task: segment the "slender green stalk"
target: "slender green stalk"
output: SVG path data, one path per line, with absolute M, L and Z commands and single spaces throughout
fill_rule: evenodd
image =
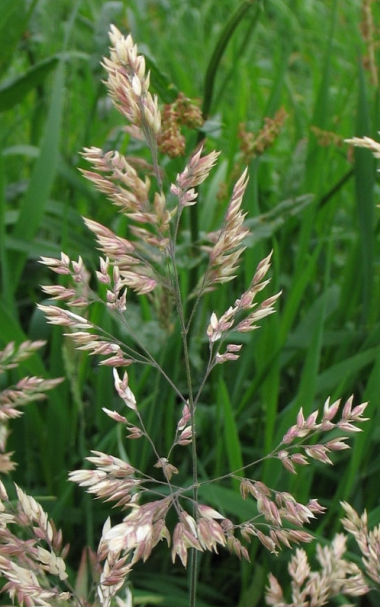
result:
M 232 14 L 226 23 L 220 35 L 208 65 L 205 76 L 204 85 L 204 92 L 202 108 L 202 112 L 205 119 L 207 119 L 211 109 L 213 98 L 216 75 L 223 55 L 237 27 L 256 1 L 257 0 L 244 0 Z
M 15 314 L 17 309 L 14 300 L 10 282 L 11 281 L 8 260 L 8 256 L 6 248 L 6 237 L 5 214 L 5 187 L 4 164 L 4 157 L 0 150 L 0 262 L 0 274 L 3 287 L 3 297 L 4 303 L 10 313 Z
M 193 487 L 192 491 L 194 520 L 197 516 L 196 505 L 198 501 L 198 464 L 197 449 L 196 428 L 195 409 L 196 405 L 194 401 L 190 359 L 188 348 L 188 332 L 185 321 L 177 268 L 175 252 L 175 242 L 171 241 L 169 248 L 172 263 L 174 295 L 176 303 L 176 307 L 180 321 L 184 358 L 186 378 L 188 393 L 188 404 L 190 412 L 193 439 L 191 443 L 192 471 L 192 475 Z M 189 607 L 196 607 L 197 589 L 197 561 L 198 557 L 196 548 L 192 548 L 190 554 L 190 584 Z
M 329 191 L 320 198 L 318 202 L 319 206 L 321 207 L 327 204 L 337 193 L 341 191 L 344 185 L 352 178 L 354 174 L 354 170 L 350 169 L 331 187 Z

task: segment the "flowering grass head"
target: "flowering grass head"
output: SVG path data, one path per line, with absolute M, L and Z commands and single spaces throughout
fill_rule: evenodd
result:
M 122 509 L 124 519 L 114 525 L 107 519 L 96 555 L 102 569 L 96 591 L 102 607 L 108 607 L 119 592 L 135 564 L 147 560 L 158 543 L 164 541 L 170 548 L 172 557 L 191 567 L 191 606 L 195 605 L 197 553 L 225 548 L 240 558 L 250 560 L 249 545 L 254 539 L 275 555 L 285 546 L 311 541 L 312 536 L 304 527 L 315 517 L 325 510 L 314 498 L 303 505 L 291 494 L 266 485 L 250 471 L 258 462 L 248 462 L 216 479 L 203 479 L 199 471 L 197 411 L 208 379 L 216 365 L 238 360 L 243 344 L 242 335 L 259 329 L 259 323 L 274 312 L 279 292 L 262 299 L 261 293 L 270 283 L 271 252 L 260 262 L 247 288 L 225 311 L 209 311 L 209 320 L 202 329 L 202 341 L 209 347 L 203 370 L 194 374 L 190 352 L 197 310 L 204 295 L 236 277 L 248 234 L 242 204 L 248 181 L 248 169 L 244 170 L 235 184 L 220 229 L 206 235 L 206 243 L 191 243 L 199 249 L 199 281 L 191 294 L 183 289 L 179 275 L 183 214 L 199 203 L 201 190 L 218 160 L 219 153 L 198 147 L 173 182 L 165 188 L 166 178 L 160 160 L 161 116 L 157 98 L 150 93 L 145 63 L 130 35 L 125 37 L 112 25 L 110 57 L 102 62 L 108 77 L 106 85 L 116 107 L 127 120 L 130 134 L 143 139 L 151 152 L 154 180 L 140 170 L 142 166 L 116 151 L 103 152 L 100 148 L 86 148 L 82 156 L 93 166 L 82 172 L 128 221 L 127 233 L 120 235 L 89 217 L 83 220 L 94 235 L 101 257 L 96 276 L 100 289 L 93 289 L 82 259 L 72 260 L 63 252 L 60 259 L 43 258 L 41 262 L 69 280 L 68 286 L 52 285 L 44 288 L 45 293 L 62 304 L 40 306 L 50 323 L 64 326 L 78 349 L 100 358 L 100 363 L 113 368 L 115 390 L 123 403 L 121 412 L 104 407 L 104 413 L 116 423 L 122 424 L 127 439 L 147 441 L 154 463 L 150 472 L 140 470 L 138 464 L 97 450 L 86 459 L 93 468 L 72 471 L 69 478 L 91 494 Z M 339 421 L 340 401 L 325 404 L 321 420 L 317 411 L 305 418 L 302 408 L 276 448 L 259 460 L 273 459 L 288 472 L 293 473 L 313 460 L 331 465 L 330 453 L 348 448 L 344 434 L 358 431 L 367 403 L 354 406 L 351 397 L 345 404 Z M 164 293 L 171 306 L 182 344 L 183 374 L 180 383 L 164 369 L 152 352 L 139 338 L 138 327 L 130 326 L 129 299 L 144 297 L 154 307 Z M 164 452 L 147 430 L 144 411 L 135 393 L 126 366 L 149 365 L 163 377 L 175 394 L 179 407 L 170 447 Z M 232 479 L 240 486 L 241 500 L 250 500 L 253 514 L 244 522 L 231 520 L 222 507 L 217 510 L 201 498 L 202 486 Z M 90 320 L 88 309 L 95 302 L 104 304 L 120 325 L 127 328 L 135 343 L 124 342 Z M 301 586 L 310 574 L 303 552 L 299 551 L 291 568 Z M 190 453 L 193 480 L 181 483 L 180 472 L 184 449 Z M 281 597 L 278 584 L 272 579 L 269 600 Z

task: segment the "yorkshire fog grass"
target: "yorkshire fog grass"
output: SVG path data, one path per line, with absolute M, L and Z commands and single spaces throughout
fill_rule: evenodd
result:
M 16 394 L 37 388 L 23 377 L 66 378 L 42 403 L 27 405 L 23 416 L 6 423 L 13 431 L 3 441 L 4 466 L 20 465 L 2 477 L 4 517 L 17 517 L 17 526 L 7 524 L 3 544 L 30 537 L 30 574 L 2 563 L 2 572 L 10 584 L 45 588 L 47 605 L 75 600 L 60 592 L 96 601 L 96 584 L 113 570 L 118 583 L 136 560 L 128 577 L 134 605 L 262 605 L 270 571 L 269 602 L 286 605 L 311 599 L 377 605 L 378 594 L 366 588 L 378 584 L 375 559 L 366 550 L 376 537 L 379 515 L 378 478 L 379 311 L 378 181 L 375 169 L 379 118 L 377 69 L 379 8 L 375 2 L 292 3 L 207 1 L 61 2 L 53 10 L 41 1 L 5 0 L 0 20 L 2 80 L 0 84 L 0 204 L 1 316 L 0 349 L 7 352 L 26 342 L 46 340 L 44 347 L 3 371 L 1 388 Z M 138 44 L 137 63 L 124 75 L 130 86 L 123 89 L 112 66 L 107 36 L 111 22 Z M 275 544 L 309 516 L 302 508 L 317 508 L 314 498 L 327 510 L 306 529 L 317 540 L 295 552 Z M 63 530 L 63 543 L 33 545 L 33 525 L 45 515 Z M 104 522 L 111 514 L 99 555 L 105 556 L 110 542 L 123 550 L 115 562 L 103 561 L 103 574 L 92 570 Z M 366 422 L 345 451 L 341 438 L 367 401 Z M 116 113 L 106 93 L 103 59 L 110 75 L 109 90 L 124 114 Z M 85 493 L 86 486 L 96 496 L 123 500 L 126 512 Z M 63 329 L 47 324 L 35 302 Z M 344 140 L 367 136 L 355 149 Z M 325 576 L 336 567 L 340 584 Z M 68 578 L 63 580 L 60 557 L 65 559 Z M 340 413 L 328 418 L 341 396 Z M 74 478 L 84 489 L 66 481 L 69 470 Z M 188 557 L 189 580 L 180 563 Z M 343 518 L 349 541 L 340 537 Z M 74 341 L 62 335 L 75 329 Z M 281 552 L 272 557 L 263 547 Z M 330 457 L 335 466 L 320 465 Z M 77 166 L 98 189 L 80 175 Z M 295 443 L 281 444 L 285 436 Z

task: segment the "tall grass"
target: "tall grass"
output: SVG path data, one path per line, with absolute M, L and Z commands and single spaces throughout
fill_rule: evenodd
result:
M 342 139 L 356 135 L 376 136 L 379 122 L 379 91 L 365 67 L 368 48 L 360 31 L 361 2 L 240 2 L 233 9 L 227 0 L 88 2 L 50 4 L 5 0 L 0 26 L 0 63 L 3 75 L 0 84 L 0 208 L 1 318 L 0 347 L 12 340 L 48 338 L 48 347 L 23 364 L 20 373 L 66 376 L 66 381 L 45 404 L 29 407 L 22 419 L 15 422 L 10 442 L 20 466 L 11 476 L 40 499 L 72 544 L 72 568 L 76 568 L 82 543 L 94 544 L 105 510 L 67 483 L 67 471 L 75 468 L 92 447 L 124 454 L 123 439 L 101 412 L 115 400 L 111 378 L 106 369 L 96 370 L 90 360 L 63 341 L 60 329 L 48 327 L 34 304 L 43 299 L 38 284 L 50 282 L 48 274 L 36 262 L 41 255 L 59 256 L 61 249 L 82 255 L 92 269 L 97 263 L 92 241 L 80 218 L 83 214 L 122 232 L 126 225 L 77 173 L 80 149 L 89 144 L 143 154 L 137 143 L 131 146 L 119 116 L 108 106 L 98 61 L 107 53 L 107 32 L 110 21 L 132 34 L 149 61 L 153 87 L 165 102 L 171 101 L 175 90 L 200 99 L 207 119 L 202 135 L 224 158 L 201 197 L 196 218 L 184 226 L 190 240 L 199 232 L 216 229 L 225 208 L 221 193 L 242 160 L 239 150 L 239 122 L 256 132 L 283 106 L 289 117 L 273 146 L 249 163 L 250 182 L 244 202 L 253 232 L 236 286 L 236 297 L 249 282 L 258 261 L 273 248 L 273 289 L 284 289 L 279 311 L 247 343 L 239 366 L 214 375 L 200 407 L 200 464 L 205 478 L 219 475 L 274 448 L 302 404 L 308 414 L 328 396 L 355 393 L 360 400 L 368 399 L 371 423 L 348 456 L 342 455 L 334 469 L 310 468 L 288 482 L 270 461 L 262 467 L 263 482 L 276 477 L 282 488 L 294 492 L 301 500 L 316 494 L 329 509 L 315 535 L 328 538 L 337 528 L 342 498 L 351 502 L 358 510 L 366 506 L 375 525 L 380 519 L 377 479 L 380 465 L 378 450 L 380 337 L 379 298 L 378 180 L 370 151 L 357 149 L 352 156 Z M 198 605 L 262 605 L 268 558 L 254 545 L 251 554 L 256 570 L 232 562 L 229 557 L 202 557 Z M 135 573 L 136 604 L 187 605 L 185 581 L 162 553 Z M 130 372 L 136 398 L 149 413 L 149 432 L 165 445 L 165 429 L 171 430 L 176 403 L 166 384 L 147 369 Z M 128 309 L 147 344 L 155 340 L 160 363 L 174 378 L 181 377 L 180 344 L 174 339 L 166 340 L 148 308 L 135 302 Z M 215 508 L 245 518 L 233 484 L 207 490 L 207 499 Z M 230 287 L 208 297 L 208 309 L 226 309 L 233 298 Z M 150 466 L 149 453 L 135 443 L 129 456 L 139 456 L 142 471 Z M 194 278 L 185 263 L 178 279 L 189 289 Z M 93 310 L 91 319 L 104 326 L 111 322 L 100 308 Z M 167 160 L 167 175 L 173 181 L 180 165 L 178 160 Z M 197 343 L 190 355 L 195 369 L 205 344 Z M 281 573 L 288 555 L 283 553 L 274 565 Z M 187 150 L 193 149 L 198 134 L 188 133 Z M 379 23 L 379 7 L 372 3 L 373 18 Z M 155 406 L 158 401 L 167 403 L 164 410 Z

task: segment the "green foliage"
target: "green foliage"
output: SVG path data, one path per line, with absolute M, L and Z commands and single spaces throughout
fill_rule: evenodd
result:
M 147 152 L 124 132 L 122 119 L 107 103 L 99 62 L 107 50 L 106 36 L 110 20 L 125 32 L 130 30 L 147 58 L 153 89 L 164 103 L 172 102 L 178 91 L 201 100 L 208 119 L 201 133 L 187 133 L 187 150 L 193 149 L 197 138 L 206 137 L 206 148 L 221 150 L 224 159 L 200 193 L 196 219 L 182 226 L 185 241 L 218 227 L 227 199 L 218 198 L 224 183 L 231 183 L 236 162 L 243 168 L 237 128 L 242 121 L 255 133 L 283 106 L 289 116 L 275 144 L 249 163 L 250 181 L 244 204 L 252 235 L 247 241 L 246 257 L 236 281 L 207 297 L 207 305 L 197 320 L 198 333 L 204 336 L 211 311 L 221 315 L 249 283 L 258 260 L 274 248 L 273 285 L 284 291 L 275 316 L 250 338 L 238 364 L 225 365 L 213 376 L 199 406 L 200 467 L 205 478 L 218 476 L 274 448 L 302 405 L 307 413 L 322 405 L 327 396 L 354 393 L 357 401 L 370 399 L 370 422 L 349 453 L 340 454 L 334 468 L 310 467 L 288 482 L 279 466 L 267 461 L 263 466 L 262 481 L 277 479 L 280 489 L 292 491 L 298 498 L 317 497 L 330 509 L 314 531 L 318 537 L 331 537 L 341 516 L 339 500 L 349 500 L 358 511 L 367 506 L 374 523 L 380 522 L 378 482 L 379 467 L 380 259 L 378 210 L 379 183 L 370 151 L 357 149 L 351 159 L 346 145 L 321 145 L 313 126 L 343 138 L 367 135 L 375 138 L 380 119 L 379 92 L 364 68 L 367 49 L 360 33 L 360 3 L 263 1 L 231 3 L 227 0 L 79 2 L 52 3 L 3 0 L 0 21 L 0 213 L 1 317 L 0 348 L 11 340 L 48 339 L 46 350 L 21 365 L 21 372 L 55 377 L 65 375 L 66 381 L 45 404 L 29 406 L 23 418 L 14 423 L 10 444 L 21 467 L 11 475 L 26 490 L 40 497 L 71 545 L 71 565 L 75 571 L 83 544 L 95 545 L 106 509 L 67 483 L 67 471 L 79 466 L 90 449 L 108 450 L 123 458 L 127 447 L 101 409 L 117 407 L 110 373 L 65 342 L 59 329 L 48 327 L 34 304 L 43 300 L 39 284 L 50 284 L 51 275 L 36 263 L 40 255 L 59 256 L 60 250 L 83 256 L 89 268 L 97 266 L 97 253 L 80 216 L 88 216 L 123 234 L 127 227 L 103 197 L 78 175 L 77 166 L 85 167 L 78 154 L 84 146 L 95 145 L 143 157 Z M 203 557 L 200 566 L 200 605 L 262 604 L 268 557 L 254 545 L 251 556 L 257 573 L 227 556 Z M 130 380 L 139 403 L 148 412 L 148 430 L 164 443 L 166 429 L 174 428 L 178 404 L 165 383 L 145 368 L 130 373 Z M 147 563 L 136 576 L 136 604 L 185 604 L 183 584 L 164 555 Z M 175 379 L 183 377 L 179 342 L 167 337 L 147 306 L 131 303 L 131 314 L 143 340 L 157 340 L 160 365 Z M 227 515 L 239 515 L 234 485 L 230 481 L 223 488 L 207 488 L 208 501 Z M 131 457 L 140 456 L 142 471 L 153 463 L 148 452 L 135 443 L 131 448 Z M 195 370 L 205 351 L 206 342 L 198 341 L 190 355 Z M 180 284 L 191 290 L 190 259 L 180 270 Z M 114 322 L 94 306 L 90 320 L 106 326 Z M 175 180 L 180 163 L 166 160 L 167 182 Z M 255 604 L 246 601 L 255 578 Z M 283 555 L 275 565 L 280 572 L 286 569 Z M 184 462 L 182 473 L 190 477 L 190 462 Z M 379 7 L 373 4 L 374 19 L 380 20 Z

